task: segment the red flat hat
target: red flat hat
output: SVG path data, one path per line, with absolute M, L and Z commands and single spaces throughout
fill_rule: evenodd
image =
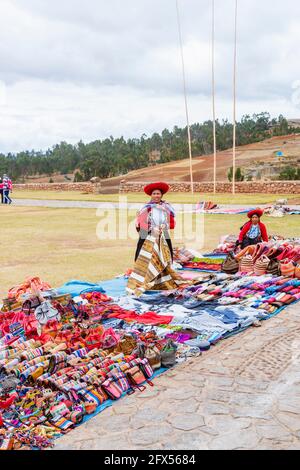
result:
M 263 215 L 264 211 L 262 209 L 256 208 L 258 209 L 255 209 L 251 211 L 247 214 L 249 219 L 251 219 L 253 215 L 257 215 L 259 218 Z
M 147 195 L 151 196 L 154 190 L 160 190 L 162 193 L 163 194 L 167 193 L 169 190 L 170 189 L 168 184 L 163 182 L 155 182 L 157 183 L 152 183 L 147 185 L 144 187 L 144 191 Z

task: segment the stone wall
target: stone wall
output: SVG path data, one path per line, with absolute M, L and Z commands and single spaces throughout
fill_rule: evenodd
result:
M 292 181 L 276 181 L 266 182 L 259 181 L 255 182 L 240 182 L 236 183 L 236 193 L 258 193 L 262 194 L 266 193 L 271 194 L 300 194 L 300 181 L 290 182 Z M 138 192 L 142 192 L 145 183 L 137 182 L 120 182 L 120 193 Z M 213 183 L 207 182 L 194 182 L 194 191 L 201 193 L 213 193 Z M 190 183 L 184 182 L 175 182 L 170 184 L 170 190 L 173 192 L 190 192 Z M 228 182 L 217 183 L 217 193 L 232 193 L 232 184 Z
M 101 185 L 98 183 L 94 184 L 90 182 L 79 182 L 77 183 L 41 183 L 19 184 L 15 184 L 14 187 L 15 190 L 32 191 L 78 191 L 86 193 L 98 193 L 100 189 Z

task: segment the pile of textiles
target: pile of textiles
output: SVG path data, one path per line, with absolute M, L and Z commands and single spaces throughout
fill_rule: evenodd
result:
M 264 214 L 271 217 L 283 217 L 289 213 L 289 208 L 285 207 L 284 207 L 281 205 L 271 205 L 273 206 L 269 206 L 264 209 Z
M 185 263 L 190 262 L 195 256 L 188 248 L 184 247 L 182 248 L 174 248 L 173 253 L 173 255 L 174 261 L 182 265 Z
M 195 269 L 200 271 L 215 272 L 221 272 L 221 266 L 225 259 L 226 255 L 208 255 L 210 256 L 202 257 L 195 257 L 191 260 L 187 262 L 182 263 L 182 267 L 186 269 Z
M 300 279 L 269 274 L 261 276 L 239 274 L 231 275 L 216 273 L 203 273 L 192 285 L 177 287 L 169 291 L 145 292 L 138 296 L 125 296 L 125 283 L 122 295 L 113 298 L 101 291 L 93 291 L 93 284 L 74 282 L 69 287 L 73 294 L 51 289 L 26 294 L 12 309 L 6 303 L 0 312 L 0 449 L 42 449 L 52 446 L 54 440 L 102 410 L 126 394 L 141 393 L 149 386 L 153 386 L 151 378 L 188 358 L 199 356 L 218 341 L 252 326 L 259 326 L 261 322 L 280 312 L 283 308 L 300 300 Z M 276 240 L 277 245 L 285 256 L 291 254 L 290 245 L 281 240 Z
M 234 250 L 237 238 L 235 235 L 226 235 L 222 236 L 219 244 L 212 254 L 216 254 L 214 255 L 221 254 L 227 254 L 232 251 Z
M 215 204 L 211 202 L 199 202 L 196 207 L 196 211 L 197 213 L 210 214 L 225 214 L 232 215 L 248 213 L 251 209 L 247 208 L 233 208 L 219 207 Z
M 283 308 L 300 300 L 300 280 L 279 276 L 266 275 L 262 276 L 227 275 L 222 274 L 212 274 L 196 284 L 188 287 L 183 291 L 174 291 L 170 293 L 145 294 L 137 299 L 123 299 L 122 306 L 130 306 L 137 311 L 143 311 L 145 303 L 153 311 L 159 314 L 173 315 L 173 319 L 166 328 L 174 326 L 192 330 L 203 336 L 207 341 L 212 342 L 223 337 L 232 332 L 237 331 L 277 313 Z
M 283 217 L 286 215 L 298 215 L 300 214 L 300 210 L 298 209 L 292 209 L 288 207 L 285 207 L 281 204 L 277 204 L 266 207 L 264 210 L 264 214 L 271 217 Z
M 20 300 L 26 298 L 27 293 L 28 294 L 30 295 L 36 292 L 41 291 L 49 290 L 50 289 L 50 285 L 44 282 L 39 278 L 37 277 L 32 277 L 34 278 L 29 278 L 24 281 L 21 285 L 14 287 L 9 290 L 7 298 L 10 300 L 18 302 Z
M 35 291 L 22 305 L 12 310 L 0 310 L 0 449 L 42 449 L 52 446 L 54 439 L 69 431 L 95 413 L 100 411 L 125 394 L 144 392 L 146 385 L 152 386 L 151 377 L 189 356 L 201 354 L 200 349 L 183 344 L 182 339 L 191 339 L 193 334 L 179 335 L 178 328 L 169 325 L 173 320 L 173 316 L 150 311 L 149 307 L 142 312 L 122 307 L 104 293 L 96 291 L 74 296 L 48 291 L 46 300 L 42 293 Z
M 207 202 L 199 202 L 196 207 L 197 212 L 204 212 L 213 210 L 218 208 L 216 204 L 210 201 L 205 201 Z

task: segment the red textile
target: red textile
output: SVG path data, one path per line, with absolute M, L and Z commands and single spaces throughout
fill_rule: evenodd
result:
M 243 227 L 240 233 L 239 237 L 239 241 L 242 242 L 247 233 L 251 227 L 252 223 L 253 222 L 249 221 Z M 261 222 L 259 222 L 259 225 L 261 233 L 262 239 L 264 242 L 268 242 L 268 238 L 266 226 Z
M 211 264 L 199 262 L 186 262 L 188 263 L 184 263 L 183 266 L 184 268 L 193 269 L 207 270 L 214 271 L 221 271 L 221 264 Z
M 173 316 L 158 315 L 154 312 L 149 311 L 143 314 L 138 314 L 133 311 L 126 311 L 124 310 L 120 312 L 114 312 L 109 314 L 107 318 L 117 318 L 122 319 L 128 322 L 136 322 L 154 326 L 157 325 L 169 324 L 173 320 Z

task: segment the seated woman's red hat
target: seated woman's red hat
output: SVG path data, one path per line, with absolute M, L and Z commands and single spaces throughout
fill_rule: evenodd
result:
M 157 182 L 146 185 L 144 188 L 144 192 L 148 195 L 151 196 L 154 190 L 160 190 L 162 193 L 163 194 L 167 193 L 169 190 L 170 189 L 168 184 L 164 182 Z
M 247 214 L 249 219 L 251 219 L 253 215 L 257 215 L 259 218 L 263 215 L 264 211 L 262 209 L 258 208 L 253 210 L 252 210 Z

